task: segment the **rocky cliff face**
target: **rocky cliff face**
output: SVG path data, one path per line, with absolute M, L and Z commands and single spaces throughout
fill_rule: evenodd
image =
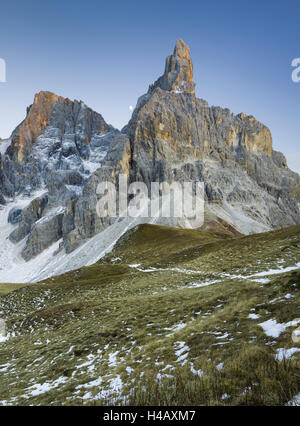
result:
M 120 132 L 107 124 L 101 115 L 93 111 L 82 102 L 72 101 L 48 92 L 41 92 L 35 96 L 33 105 L 28 108 L 26 118 L 16 129 L 8 142 L 1 142 L 0 148 L 0 204 L 22 194 L 30 195 L 33 190 L 44 188 L 45 194 L 34 200 L 23 210 L 14 209 L 10 214 L 10 222 L 15 227 L 9 237 L 13 243 L 23 241 L 22 252 L 23 259 L 30 260 L 56 241 L 60 241 L 59 251 L 71 252 L 83 242 L 97 234 L 115 222 L 115 218 L 99 218 L 96 211 L 97 196 L 96 191 L 99 181 L 118 183 L 120 173 L 127 175 L 130 181 L 144 181 L 150 189 L 150 183 L 154 181 L 178 182 L 199 180 L 205 182 L 206 214 L 209 221 L 216 219 L 227 222 L 243 233 L 251 233 L 300 223 L 300 177 L 288 169 L 284 155 L 273 150 L 271 133 L 268 128 L 251 116 L 233 114 L 227 109 L 209 106 L 206 101 L 196 98 L 193 77 L 193 67 L 188 47 L 182 40 L 178 40 L 172 55 L 167 57 L 164 73 L 139 100 L 128 125 Z
M 121 149 L 119 139 L 126 143 L 128 139 L 111 126 L 106 123 L 101 115 L 93 111 L 82 102 L 74 101 L 60 97 L 50 92 L 40 92 L 35 96 L 33 105 L 28 108 L 25 120 L 16 128 L 11 137 L 0 152 L 0 193 L 2 204 L 16 197 L 23 195 L 30 197 L 33 192 L 41 188 L 45 188 L 45 195 L 32 201 L 19 215 L 17 220 L 18 224 L 10 236 L 10 240 L 16 243 L 26 238 L 25 246 L 21 255 L 27 260 L 36 255 L 56 241 L 61 238 L 72 238 L 67 236 L 73 229 L 75 221 L 74 203 L 83 197 L 83 190 L 90 177 L 100 167 L 105 157 L 111 158 L 117 147 Z M 112 157 L 112 169 L 116 165 Z M 90 229 L 87 236 L 94 232 Z
M 49 92 L 40 92 L 35 96 L 33 105 L 28 108 L 25 120 L 16 128 L 11 137 L 11 142 L 6 151 L 2 153 L 0 160 L 1 167 L 0 184 L 0 191 L 3 196 L 10 197 L 23 191 L 27 187 L 31 190 L 48 184 L 49 177 L 53 171 L 62 170 L 77 170 L 87 176 L 98 167 L 105 155 L 108 146 L 115 131 L 112 127 L 106 124 L 102 116 L 88 108 L 84 103 L 63 98 Z
M 128 136 L 130 140 L 132 156 L 131 179 L 145 181 L 148 185 L 151 181 L 164 180 L 168 181 L 199 180 L 205 182 L 207 201 L 213 205 L 207 205 L 207 210 L 214 213 L 238 227 L 243 232 L 252 232 L 299 223 L 299 176 L 288 169 L 283 155 L 272 150 L 272 136 L 268 128 L 251 116 L 243 114 L 235 115 L 228 110 L 217 107 L 210 107 L 205 100 L 195 98 L 191 60 L 189 56 L 189 50 L 182 40 L 178 40 L 173 54 L 167 58 L 166 68 L 163 76 L 159 78 L 139 100 L 129 123 L 123 130 Z

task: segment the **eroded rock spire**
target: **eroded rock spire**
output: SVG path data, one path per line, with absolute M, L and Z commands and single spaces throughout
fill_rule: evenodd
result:
M 191 93 L 193 96 L 195 93 L 195 84 L 193 80 L 193 66 L 188 45 L 181 39 L 178 39 L 175 46 L 173 54 L 167 57 L 166 62 L 164 74 L 151 86 L 149 88 L 150 93 L 158 87 L 164 90 L 169 91 L 173 91 L 177 93 Z

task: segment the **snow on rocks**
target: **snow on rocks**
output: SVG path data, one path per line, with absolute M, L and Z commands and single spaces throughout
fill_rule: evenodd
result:
M 4 155 L 8 147 L 9 147 L 11 143 L 11 139 L 5 139 L 1 141 L 0 142 L 0 154 L 3 155 Z
M 66 211 L 66 207 L 60 206 L 56 208 L 55 208 L 48 212 L 49 213 L 45 216 L 44 216 L 37 221 L 36 220 L 35 225 L 40 225 L 44 223 L 48 222 L 54 217 L 64 213 Z

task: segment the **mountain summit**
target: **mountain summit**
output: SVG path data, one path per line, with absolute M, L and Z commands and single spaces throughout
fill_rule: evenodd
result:
M 149 87 L 150 94 L 155 88 L 159 87 L 164 90 L 170 91 L 174 91 L 177 93 L 181 93 L 183 92 L 188 93 L 195 94 L 195 84 L 193 81 L 193 66 L 192 61 L 190 57 L 190 53 L 189 48 L 185 42 L 181 39 L 178 39 L 175 46 L 173 54 L 167 57 L 166 62 L 164 74 L 153 85 Z
M 129 137 L 131 148 L 131 180 L 141 180 L 149 184 L 154 181 L 202 181 L 205 185 L 207 214 L 222 219 L 234 226 L 241 232 L 247 234 L 292 225 L 300 222 L 300 213 L 298 205 L 300 198 L 300 176 L 288 169 L 285 156 L 273 150 L 271 131 L 252 116 L 241 113 L 235 116 L 228 108 L 210 107 L 207 102 L 194 96 L 194 86 L 191 60 L 188 46 L 179 38 L 172 55 L 167 57 L 164 74 L 151 86 L 146 94 L 140 97 L 129 123 L 123 130 Z
M 89 108 L 81 101 L 72 101 L 68 98 L 64 98 L 48 91 L 41 91 L 35 95 L 33 104 L 27 108 L 27 114 L 25 119 L 15 130 L 12 135 L 12 143 L 8 153 L 10 158 L 21 164 L 26 163 L 28 158 L 32 153 L 34 147 L 44 136 L 48 139 L 43 141 L 43 146 L 40 146 L 44 153 L 46 147 L 50 142 L 49 138 L 60 140 L 63 146 L 65 140 L 69 143 L 74 142 L 74 149 L 78 151 L 79 156 L 88 158 L 87 148 L 94 134 L 99 133 L 107 133 L 113 128 L 104 121 L 102 116 Z M 40 157 L 42 151 L 39 150 L 36 157 Z M 57 146 L 52 146 L 51 150 L 56 150 Z

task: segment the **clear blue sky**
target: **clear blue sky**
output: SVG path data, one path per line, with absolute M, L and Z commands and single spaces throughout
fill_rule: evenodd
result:
M 7 83 L 0 83 L 0 137 L 7 137 L 18 123 L 24 118 L 27 106 L 31 104 L 35 93 L 41 90 L 49 90 L 66 97 L 80 99 L 104 116 L 105 120 L 120 129 L 130 118 L 129 106 L 135 104 L 139 96 L 146 92 L 148 87 L 163 71 L 166 56 L 172 52 L 176 39 L 181 37 L 189 44 L 194 65 L 194 78 L 197 84 L 196 94 L 211 104 L 230 108 L 235 113 L 242 112 L 253 115 L 271 129 L 275 149 L 280 150 L 286 154 L 290 167 L 300 172 L 300 83 L 296 84 L 291 81 L 292 59 L 300 56 L 300 2 L 295 0 L 229 1 L 154 0 L 100 1 L 85 0 L 19 1 L 11 0 L 0 5 L 0 57 L 7 61 Z

